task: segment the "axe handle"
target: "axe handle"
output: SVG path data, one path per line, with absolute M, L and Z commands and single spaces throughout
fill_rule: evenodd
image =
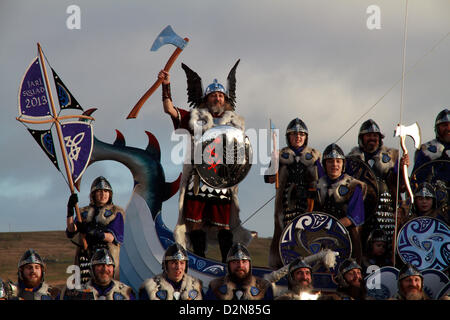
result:
M 406 165 L 403 165 L 402 169 L 403 173 L 404 180 L 407 190 L 408 194 L 410 195 L 411 203 L 415 202 L 414 201 L 414 197 L 409 181 L 409 179 Z M 408 151 L 405 144 L 405 136 L 401 136 L 400 139 L 401 149 L 402 147 L 403 153 L 404 155 L 408 154 Z
M 150 96 L 155 92 L 157 88 L 161 85 L 162 81 L 161 79 L 158 79 L 145 93 L 136 104 L 131 111 L 127 117 L 127 119 L 136 118 L 139 112 L 143 105 Z M 164 68 L 164 71 L 168 72 L 177 58 L 181 52 L 182 50 L 178 46 L 169 59 Z M 189 40 L 188 38 L 184 38 L 184 39 L 187 43 Z

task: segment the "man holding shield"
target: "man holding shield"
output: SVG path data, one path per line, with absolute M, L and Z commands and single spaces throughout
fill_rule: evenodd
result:
M 194 166 L 193 158 L 184 164 L 183 173 L 180 190 L 179 207 L 179 218 L 174 231 L 175 240 L 186 248 L 192 247 L 194 254 L 204 257 L 207 246 L 207 239 L 218 239 L 222 260 L 225 263 L 227 254 L 232 245 L 234 240 L 248 243 L 251 238 L 250 232 L 239 225 L 239 208 L 237 196 L 237 185 L 227 188 L 214 188 L 206 184 L 200 177 Z M 188 101 L 194 106 L 192 110 L 188 111 L 174 106 L 171 96 L 169 73 L 163 70 L 159 71 L 158 78 L 162 80 L 162 96 L 164 111 L 170 115 L 175 129 L 184 129 L 188 131 L 193 143 L 195 137 L 216 126 L 224 125 L 236 128 L 244 132 L 245 120 L 235 112 L 235 72 L 239 59 L 228 75 L 228 84 L 227 89 L 215 79 L 203 92 L 202 88 L 201 77 L 182 63 L 182 67 L 186 73 L 188 86 Z

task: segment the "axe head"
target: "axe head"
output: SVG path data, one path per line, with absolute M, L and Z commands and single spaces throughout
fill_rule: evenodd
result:
M 163 29 L 154 42 L 150 50 L 152 51 L 156 51 L 162 46 L 166 44 L 171 44 L 183 50 L 186 45 L 187 45 L 187 41 L 182 38 L 175 33 L 170 25 L 167 26 L 167 27 Z
M 420 128 L 417 122 L 409 126 L 399 125 L 396 128 L 394 136 L 398 136 L 403 137 L 410 136 L 414 140 L 415 148 L 419 150 L 421 143 L 421 133 Z

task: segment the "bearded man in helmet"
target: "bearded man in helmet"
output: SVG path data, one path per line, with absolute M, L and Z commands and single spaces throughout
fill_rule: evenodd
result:
M 329 293 L 325 295 L 321 296 L 321 300 L 374 300 L 369 296 L 367 296 L 367 290 L 363 279 L 361 266 L 357 263 L 355 259 L 350 258 L 345 260 L 341 263 L 339 267 L 338 272 L 335 278 L 338 285 L 336 293 Z
M 75 259 L 75 264 L 80 266 L 81 271 L 82 283 L 86 283 L 89 279 L 89 262 L 95 250 L 106 247 L 115 260 L 116 270 L 119 270 L 119 261 L 120 247 L 123 242 L 124 236 L 124 231 L 125 211 L 120 207 L 113 204 L 113 191 L 111 185 L 107 179 L 100 175 L 92 182 L 90 192 L 90 202 L 88 206 L 80 208 L 81 222 L 74 218 L 75 206 L 78 201 L 78 197 L 76 193 L 72 194 L 68 200 L 67 211 L 67 225 L 66 234 L 68 238 L 72 239 L 78 232 L 86 235 L 86 240 L 88 245 L 87 252 L 81 249 L 81 243 L 78 239 L 78 246 Z M 117 271 L 113 278 L 119 280 L 119 272 Z
M 415 156 L 414 170 L 418 168 L 427 162 L 440 159 L 445 160 L 450 160 L 450 110 L 446 108 L 437 115 L 435 120 L 435 124 L 434 129 L 436 138 L 421 145 L 420 149 L 416 151 Z
M 399 270 L 398 285 L 398 292 L 394 297 L 388 300 L 431 300 L 426 294 L 423 289 L 423 276 L 419 270 L 414 266 L 410 264 L 406 264 Z
M 315 210 L 327 213 L 338 219 L 338 221 L 346 227 L 350 234 L 352 243 L 352 255 L 360 262 L 362 258 L 361 235 L 361 228 L 365 220 L 364 199 L 367 188 L 366 184 L 352 177 L 345 173 L 345 156 L 343 151 L 338 145 L 333 143 L 326 147 L 323 153 L 322 165 L 323 165 L 326 175 L 322 176 L 317 182 L 316 187 L 317 193 L 314 205 Z
M 11 296 L 7 299 L 14 300 L 53 300 L 58 294 L 59 290 L 50 286 L 44 281 L 46 272 L 46 266 L 40 255 L 33 249 L 28 249 L 22 256 L 18 264 L 18 281 L 17 285 L 10 284 L 10 290 L 8 290 Z
M 390 243 L 394 232 L 395 226 L 394 211 L 397 193 L 397 188 L 398 164 L 399 153 L 398 149 L 389 148 L 382 144 L 384 136 L 375 120 L 369 119 L 361 125 L 358 136 L 358 146 L 353 148 L 347 156 L 351 157 L 355 157 L 365 162 L 372 170 L 377 179 L 378 191 L 378 206 L 372 215 L 370 211 L 366 213 L 366 220 L 362 230 L 363 237 L 367 238 L 370 233 L 376 229 L 380 229 L 384 231 Z M 409 157 L 407 153 L 400 158 L 400 168 L 404 165 L 409 166 Z M 405 189 L 404 178 L 400 174 L 400 192 Z
M 113 257 L 107 248 L 99 248 L 93 253 L 90 263 L 90 268 L 91 278 L 88 283 L 82 285 L 80 292 L 83 292 L 78 296 L 88 296 L 87 300 L 135 300 L 135 294 L 132 288 L 117 280 L 113 279 L 115 271 L 117 267 Z M 65 288 L 61 293 L 60 299 L 64 301 L 69 294 Z
M 275 298 L 275 300 L 316 300 L 320 297 L 320 292 L 313 291 L 312 276 L 312 267 L 301 258 L 297 258 L 289 264 L 288 275 L 288 291 L 281 295 Z
M 198 256 L 205 257 L 208 240 L 218 240 L 222 261 L 225 262 L 227 254 L 234 241 L 249 243 L 252 237 L 249 231 L 240 226 L 239 207 L 237 195 L 238 189 L 237 185 L 227 188 L 212 188 L 203 182 L 194 166 L 192 157 L 183 167 L 183 171 L 180 188 L 179 203 L 179 217 L 174 232 L 175 241 L 184 247 L 192 250 Z M 245 128 L 245 120 L 235 112 L 235 73 L 239 59 L 228 75 L 228 84 L 227 89 L 215 79 L 203 92 L 200 76 L 185 65 L 181 64 L 187 76 L 188 92 L 188 101 L 193 108 L 189 111 L 175 106 L 172 101 L 170 85 L 170 74 L 163 70 L 158 73 L 158 78 L 162 80 L 162 97 L 164 110 L 171 118 L 175 129 L 182 129 L 190 135 L 192 145 L 199 133 L 203 134 L 207 130 L 216 126 L 225 125 L 236 128 L 244 132 Z
M 276 191 L 274 221 L 274 232 L 270 248 L 269 261 L 269 268 L 278 269 L 283 266 L 279 253 L 279 240 L 284 229 L 290 222 L 303 213 L 311 211 L 313 207 L 313 202 L 316 181 L 324 174 L 320 162 L 321 155 L 319 151 L 308 146 L 308 129 L 305 123 L 299 118 L 294 118 L 288 125 L 286 131 L 286 140 L 287 146 L 283 148 L 279 151 L 279 165 L 278 169 L 279 185 Z M 265 175 L 264 179 L 266 183 L 275 183 L 275 175 Z
M 208 290 L 205 296 L 205 300 L 273 300 L 273 289 L 271 283 L 264 279 L 252 275 L 252 260 L 249 252 L 245 246 L 240 243 L 235 243 L 229 251 L 226 261 L 227 263 L 227 274 L 223 277 L 212 280 L 209 284 Z
M 179 243 L 175 243 L 168 247 L 164 255 L 162 264 L 163 272 L 150 279 L 144 281 L 139 290 L 139 300 L 202 300 L 203 293 L 202 290 L 202 281 L 187 274 L 188 270 L 189 258 L 185 249 Z

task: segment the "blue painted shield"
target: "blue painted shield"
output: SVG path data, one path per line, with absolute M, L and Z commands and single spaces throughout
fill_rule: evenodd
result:
M 429 217 L 419 217 L 407 222 L 402 228 L 399 233 L 397 245 L 398 254 L 404 263 L 409 263 L 421 270 L 429 269 L 444 270 L 450 265 L 450 231 L 448 226 L 444 223 L 437 219 Z
M 442 296 L 444 288 L 449 285 L 449 278 L 441 271 L 436 270 L 432 269 L 421 271 L 424 279 L 424 291 L 431 299 L 436 300 Z
M 167 291 L 165 290 L 161 290 L 157 292 L 156 291 L 156 296 L 161 300 L 166 300 L 167 298 Z
M 391 266 L 387 266 L 378 269 L 373 272 L 364 279 L 366 285 L 367 291 L 367 295 L 377 300 L 386 300 L 392 297 L 397 293 L 398 289 L 398 280 L 399 270 Z
M 113 294 L 113 300 L 125 300 L 125 297 L 120 293 L 117 292 Z
M 288 264 L 298 257 L 306 257 L 317 253 L 322 249 L 327 248 L 340 253 L 336 258 L 336 265 L 331 271 L 333 274 L 337 273 L 340 263 L 351 256 L 352 247 L 350 235 L 345 227 L 335 218 L 328 214 L 320 212 L 310 212 L 299 216 L 286 226 L 280 239 L 279 249 L 281 258 L 284 265 Z M 316 262 L 311 265 L 314 273 L 325 273 L 330 272 L 321 264 Z

